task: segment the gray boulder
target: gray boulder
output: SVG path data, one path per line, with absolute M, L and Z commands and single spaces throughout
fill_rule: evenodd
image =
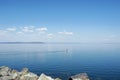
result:
M 23 68 L 21 72 L 19 73 L 22 75 L 24 75 L 28 73 L 29 72 L 28 68 Z
M 70 77 L 69 80 L 90 80 L 87 74 L 88 73 L 81 73 Z
M 38 80 L 55 80 L 53 78 L 42 73 L 39 78 Z
M 55 80 L 62 80 L 60 78 L 56 78 Z
M 8 67 L 3 66 L 1 67 L 0 68 L 0 76 L 8 76 L 10 73 L 11 69 Z
M 15 78 L 20 77 L 20 72 L 16 71 L 17 70 L 12 70 L 9 76 L 11 76 L 12 79 L 17 79 Z
M 38 79 L 39 80 L 62 80 L 59 78 L 53 79 L 52 77 L 48 76 L 43 73 L 42 73 Z
M 11 76 L 2 76 L 1 78 L 0 76 L 0 80 L 12 80 Z
M 28 68 L 23 68 L 21 72 L 19 72 L 13 69 L 12 71 L 9 67 L 2 66 L 1 68 L 0 66 L 0 80 L 62 80 L 58 78 L 54 79 L 52 77 L 48 76 L 44 75 L 46 74 L 41 74 L 39 78 L 36 74 L 35 74 L 31 72 L 29 72 Z
M 30 72 L 26 74 L 21 76 L 20 79 L 21 80 L 37 80 L 38 78 L 39 77 L 35 74 Z

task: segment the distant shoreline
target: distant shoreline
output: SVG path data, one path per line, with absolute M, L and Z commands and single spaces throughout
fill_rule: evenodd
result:
M 0 42 L 0 44 L 120 44 L 119 42 L 113 43 L 108 43 L 110 42 L 106 43 L 93 43 L 81 42 Z
M 43 42 L 0 42 L 0 44 L 46 44 Z

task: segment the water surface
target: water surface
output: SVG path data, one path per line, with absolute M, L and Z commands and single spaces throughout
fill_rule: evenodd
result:
M 39 75 L 42 73 L 44 73 L 53 77 L 59 77 L 65 80 L 72 75 L 84 72 L 86 72 L 92 80 L 120 80 L 120 44 L 0 44 L 0 66 L 4 66 L 3 65 L 16 69 L 20 71 L 22 68 L 26 67 L 30 69 L 30 71 L 31 71 Z

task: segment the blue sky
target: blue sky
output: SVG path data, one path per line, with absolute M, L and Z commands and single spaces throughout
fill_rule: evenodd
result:
M 120 0 L 0 0 L 0 41 L 34 41 L 53 42 L 102 42 L 120 42 Z

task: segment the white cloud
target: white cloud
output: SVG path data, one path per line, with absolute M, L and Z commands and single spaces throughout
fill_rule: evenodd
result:
M 109 38 L 114 38 L 118 36 L 115 35 L 110 35 Z
M 7 34 L 7 31 L 3 30 L 0 30 L 0 36 L 3 36 Z
M 73 35 L 73 32 L 70 32 L 64 31 L 62 32 L 58 32 L 58 34 L 67 35 Z
M 56 33 L 52 34 L 54 33 L 49 33 L 49 31 L 47 32 L 48 29 L 45 27 L 41 27 L 37 28 L 39 27 L 29 26 L 23 26 L 19 27 L 21 26 L 11 27 L 13 26 L 6 28 L 0 30 L 0 41 L 45 41 L 43 42 L 48 41 L 53 41 L 51 42 L 57 41 L 55 42 L 59 41 L 57 42 L 62 41 L 68 41 L 66 40 L 71 39 L 72 41 L 73 36 L 66 36 L 69 35 L 73 35 L 73 32 L 64 31 Z
M 34 29 L 31 27 L 23 27 L 22 30 L 24 32 L 34 32 Z
M 51 33 L 47 35 L 49 39 L 50 38 L 53 38 L 54 35 Z
M 5 30 L 10 31 L 16 31 L 16 28 L 8 28 Z
M 105 36 L 103 40 L 105 40 L 103 41 L 108 43 L 111 42 L 119 42 L 120 41 L 118 35 L 111 34 L 113 35 L 109 35 Z
M 39 32 L 43 31 L 47 31 L 48 29 L 44 27 L 42 28 L 36 28 L 36 31 L 41 31 Z
M 19 31 L 19 32 L 16 33 L 20 35 L 23 34 L 25 33 Z

